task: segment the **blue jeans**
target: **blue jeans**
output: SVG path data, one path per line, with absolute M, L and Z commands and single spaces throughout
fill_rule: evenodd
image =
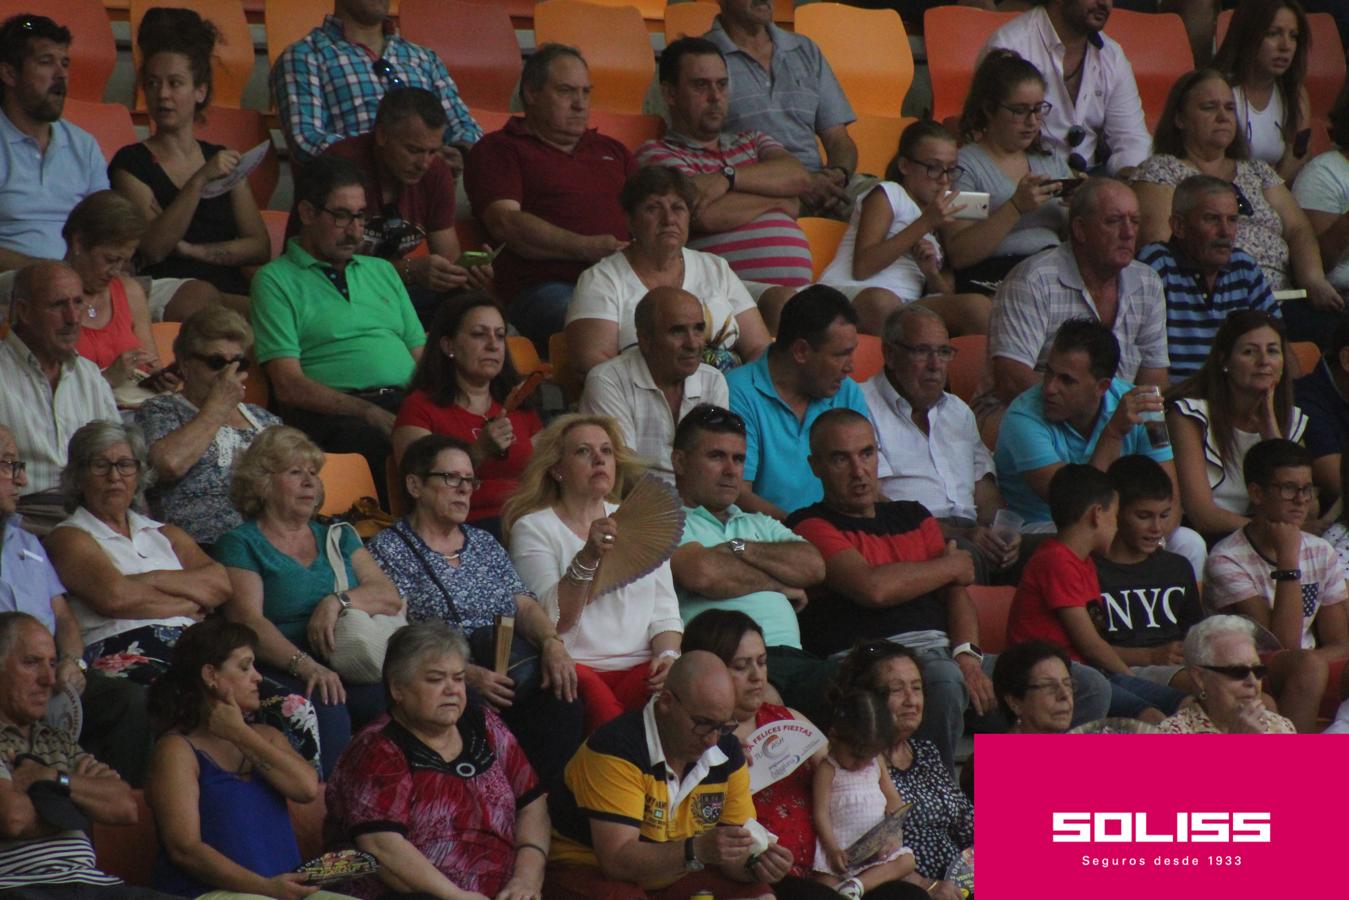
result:
M 377 718 L 385 711 L 386 701 L 383 684 L 348 684 L 344 682 L 347 698 L 346 703 L 323 703 L 317 690 L 308 697 L 313 706 L 318 726 L 320 746 L 320 761 L 323 779 L 331 779 L 338 759 L 356 731 Z M 306 683 L 277 669 L 259 667 L 266 677 L 281 684 L 290 692 L 303 695 Z
M 537 283 L 523 289 L 511 299 L 507 312 L 510 323 L 522 335 L 529 338 L 535 345 L 542 357 L 547 358 L 549 337 L 553 334 L 562 331 L 565 325 L 566 312 L 575 287 L 572 283 L 554 281 Z
M 1117 673 L 1105 673 L 1111 687 L 1108 716 L 1113 717 L 1135 718 L 1146 708 L 1156 708 L 1168 716 L 1174 714 L 1186 695 L 1176 689 L 1134 676 Z

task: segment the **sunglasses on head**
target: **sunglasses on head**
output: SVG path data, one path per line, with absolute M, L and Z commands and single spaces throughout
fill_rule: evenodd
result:
M 243 355 L 228 357 L 222 354 L 202 355 L 198 354 L 194 357 L 213 371 L 221 371 L 233 362 L 238 365 L 237 371 L 242 372 L 247 371 L 251 364 L 251 360 Z
M 1268 666 L 1261 664 L 1254 665 L 1235 665 L 1225 666 L 1201 665 L 1200 668 L 1218 673 L 1236 681 L 1242 681 L 1252 674 L 1258 680 L 1262 680 L 1268 672 Z
M 746 428 L 743 418 L 730 410 L 711 405 L 702 405 L 687 414 L 686 418 L 691 418 L 695 424 L 712 428 L 723 427 L 728 427 L 741 434 L 745 433 Z

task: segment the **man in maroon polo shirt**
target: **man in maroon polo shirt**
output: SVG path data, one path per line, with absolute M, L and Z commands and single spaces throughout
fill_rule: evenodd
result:
M 446 294 L 463 288 L 484 289 L 492 283 L 493 271 L 490 265 L 466 268 L 456 265 L 461 249 L 455 229 L 455 174 L 441 153 L 447 118 L 439 97 L 422 87 L 389 90 L 380 101 L 372 131 L 335 143 L 322 154 L 351 160 L 364 174 L 369 212 L 360 253 L 392 261 L 422 320 L 427 322 Z M 292 208 L 286 235 L 291 238 L 300 231 L 299 217 Z M 424 243 L 426 252 L 413 255 Z
M 511 118 L 502 130 L 487 135 L 475 145 L 466 162 L 465 186 L 475 214 L 493 242 L 506 245 L 496 264 L 496 284 L 512 324 L 544 351 L 550 334 L 564 329 L 565 313 L 577 278 L 586 267 L 626 247 L 629 229 L 617 199 L 623 183 L 635 167 L 633 156 L 621 142 L 587 129 L 590 85 L 587 65 L 577 49 L 546 43 L 526 61 L 521 78 L 520 96 L 525 116 Z

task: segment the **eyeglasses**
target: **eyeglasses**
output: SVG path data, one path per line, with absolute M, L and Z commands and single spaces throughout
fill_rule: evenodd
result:
M 716 732 L 719 737 L 725 737 L 733 733 L 738 726 L 738 722 L 720 722 L 701 716 L 695 715 L 689 711 L 687 706 L 674 690 L 669 690 L 670 694 L 680 706 L 684 708 L 693 724 L 692 733 L 699 738 L 704 738 Z
M 26 471 L 26 461 L 18 460 L 0 460 L 0 473 L 5 475 L 12 480 L 16 479 Z
M 998 107 L 1021 119 L 1044 118 L 1053 108 L 1053 104 L 1047 100 L 1034 104 L 1022 104 L 1010 105 L 998 103 Z
M 1045 691 L 1054 693 L 1055 695 L 1070 694 L 1073 692 L 1073 684 L 1071 679 L 1027 683 L 1026 692 L 1037 691 Z
M 353 221 L 358 222 L 363 228 L 369 216 L 366 211 L 353 212 L 348 210 L 342 209 L 336 210 L 325 207 L 321 211 L 332 217 L 334 224 L 341 228 L 348 228 Z
M 1280 498 L 1285 501 L 1292 501 L 1296 499 L 1307 500 L 1311 499 L 1315 491 L 1315 486 L 1311 484 L 1299 484 L 1288 482 L 1272 482 L 1268 486 L 1275 491 Z
M 915 345 L 899 342 L 894 342 L 893 346 L 900 348 L 909 354 L 916 357 L 935 358 L 945 362 L 950 362 L 957 354 L 959 348 L 949 345 L 934 346 L 930 345 Z
M 1253 216 L 1255 213 L 1253 205 L 1237 184 L 1233 181 L 1232 186 L 1236 194 L 1238 210 L 1239 214 L 1245 216 Z
M 478 490 L 482 483 L 479 478 L 472 476 L 467 476 L 456 473 L 448 472 L 430 471 L 424 476 L 424 480 L 429 480 L 437 477 L 447 488 L 458 488 L 462 485 L 467 485 L 470 491 Z
M 1069 128 L 1066 137 L 1067 144 L 1070 149 L 1074 149 L 1084 142 L 1088 132 L 1084 126 L 1075 124 Z M 1072 171 L 1086 171 L 1088 167 L 1086 159 L 1081 154 L 1074 152 L 1069 155 L 1068 164 Z
M 685 416 L 683 420 L 691 420 L 692 424 L 702 427 L 717 428 L 727 428 L 743 435 L 747 432 L 743 418 L 734 412 L 721 407 L 709 404 L 703 404 L 696 407 Z
M 373 71 L 380 77 L 388 82 L 389 87 L 394 88 L 401 88 L 405 86 L 403 79 L 395 72 L 392 64 L 386 59 L 381 58 L 374 61 L 372 64 Z
M 925 162 L 912 157 L 904 157 L 914 164 L 923 168 L 930 179 L 939 180 L 944 176 L 952 181 L 957 180 L 966 170 L 960 165 L 945 166 L 939 162 Z
M 1236 681 L 1242 681 L 1252 675 L 1258 680 L 1263 680 L 1268 671 L 1268 666 L 1260 664 L 1254 665 L 1232 665 L 1226 666 L 1200 665 L 1199 668 L 1214 672 Z
M 222 354 L 212 354 L 208 355 L 194 354 L 193 357 L 204 364 L 213 371 L 221 371 L 232 363 L 238 366 L 237 371 L 241 372 L 248 371 L 252 361 L 245 355 L 240 355 L 229 357 Z
M 118 474 L 122 476 L 130 476 L 140 471 L 141 465 L 139 460 L 127 457 L 121 458 L 114 461 L 101 457 L 90 460 L 87 464 L 87 469 L 96 476 L 102 477 L 107 475 L 115 468 Z

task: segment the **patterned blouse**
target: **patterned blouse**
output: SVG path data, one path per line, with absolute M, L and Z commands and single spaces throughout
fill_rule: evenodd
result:
M 944 879 L 948 864 L 966 848 L 974 845 L 974 806 L 953 780 L 934 743 L 926 740 L 909 740 L 915 757 L 906 771 L 889 765 L 889 774 L 902 799 L 914 804 L 904 824 L 905 844 L 914 850 L 917 872 L 927 878 Z
M 1200 704 L 1195 703 L 1158 723 L 1157 728 L 1164 733 L 1196 734 L 1201 733 L 1223 733 L 1207 714 Z M 1294 734 L 1296 730 L 1292 722 L 1284 717 L 1265 709 L 1263 713 L 1264 728 L 1262 734 Z
M 517 594 L 533 595 L 522 582 L 504 548 L 486 531 L 467 525 L 459 526 L 465 538 L 457 566 L 450 564 L 443 555 L 430 548 L 404 518 L 378 534 L 366 547 L 406 601 L 408 622 L 441 621 L 468 633 L 494 623 L 496 615 L 515 615 Z
M 152 515 L 161 521 L 177 525 L 200 544 L 212 544 L 223 534 L 242 523 L 242 518 L 229 501 L 229 490 L 233 463 L 264 428 L 282 424 L 280 419 L 263 408 L 250 404 L 241 404 L 240 409 L 251 427 L 240 429 L 226 425 L 220 428 L 202 456 L 181 478 L 171 482 L 160 481 L 146 491 Z M 148 446 L 185 425 L 198 415 L 199 410 L 181 394 L 159 394 L 146 401 L 135 413 L 136 424 L 143 430 Z
M 758 791 L 753 796 L 756 818 L 766 828 L 778 837 L 778 843 L 793 853 L 794 861 L 790 875 L 802 878 L 812 877 L 811 865 L 815 854 L 816 836 L 813 824 L 812 785 L 814 766 L 807 761 L 786 777 Z M 771 722 L 793 718 L 792 711 L 785 707 L 763 703 L 755 714 L 755 729 L 759 728 Z

